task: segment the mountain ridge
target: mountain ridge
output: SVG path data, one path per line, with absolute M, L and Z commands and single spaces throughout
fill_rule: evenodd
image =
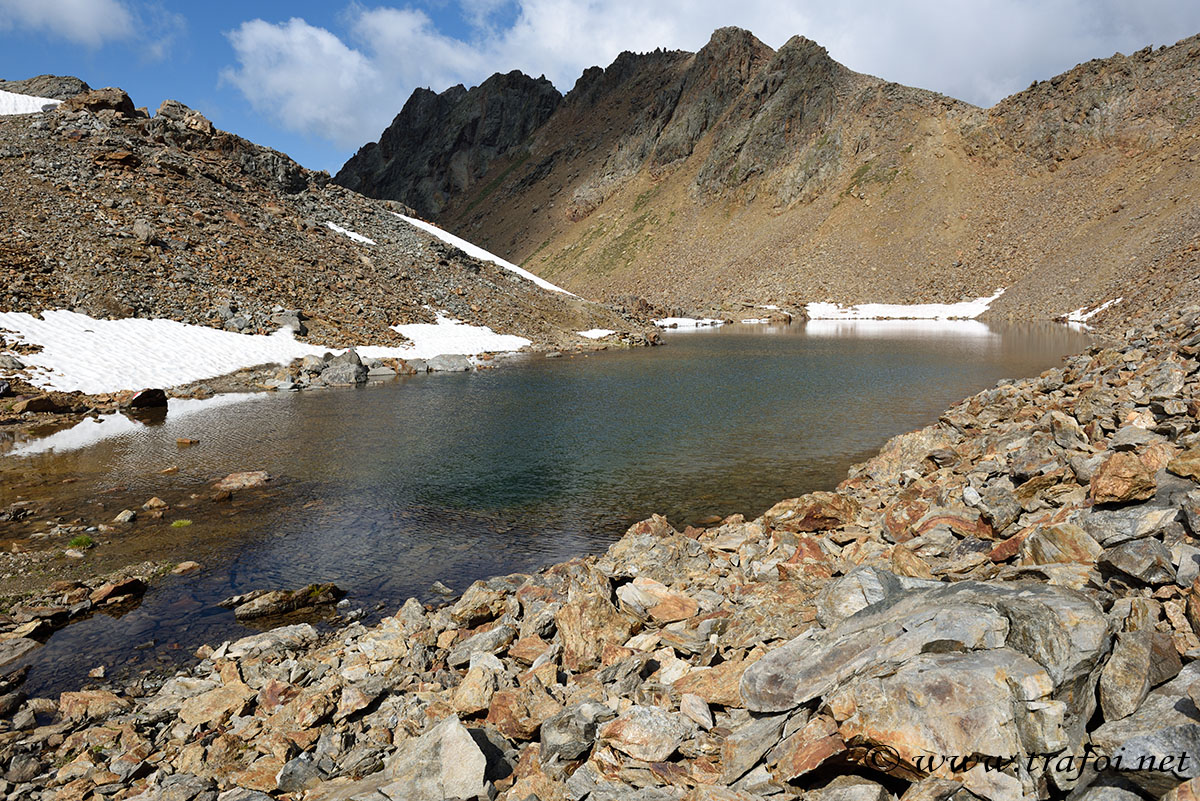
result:
M 1116 321 L 1154 312 L 1155 300 L 1197 292 L 1178 272 L 1195 263 L 1194 215 L 1178 202 L 1200 187 L 1194 166 L 1200 38 L 1191 36 L 1175 45 L 1087 62 L 983 109 L 943 95 L 854 72 L 813 41 L 795 36 L 775 52 L 741 29 L 719 29 L 700 52 L 623 53 L 606 69 L 590 68 L 532 134 L 495 158 L 484 174 L 447 197 L 431 219 L 577 292 L 619 302 L 638 295 L 658 304 L 708 312 L 764 303 L 955 301 L 1009 287 L 994 313 L 1017 318 L 1051 318 L 1127 294 L 1143 296 L 1105 312 Z M 333 180 L 344 183 L 356 169 L 352 159 Z M 1137 216 L 1155 218 L 1150 226 L 1130 226 Z

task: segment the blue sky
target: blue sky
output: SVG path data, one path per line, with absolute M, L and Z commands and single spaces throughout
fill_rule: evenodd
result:
M 455 83 L 476 84 L 494 72 L 515 69 L 548 77 L 565 93 L 585 66 L 609 64 L 621 50 L 699 49 L 716 27 L 738 24 L 775 48 L 795 33 L 815 39 L 848 67 L 986 105 L 1085 60 L 1176 41 L 1200 32 L 1200 4 L 1191 0 L 993 0 L 845 0 L 838 2 L 799 0 L 693 0 L 687 4 L 657 0 L 435 0 L 374 4 L 355 2 L 174 2 L 170 0 L 0 0 L 0 78 L 15 79 L 45 73 L 78 75 L 94 87 L 116 85 L 126 89 L 137 104 L 153 108 L 170 97 L 201 110 L 220 127 L 285 152 L 307 167 L 335 171 L 359 145 L 376 139 L 416 86 L 441 90 Z

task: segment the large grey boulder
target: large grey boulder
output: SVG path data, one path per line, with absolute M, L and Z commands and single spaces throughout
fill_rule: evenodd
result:
M 466 372 L 472 370 L 472 364 L 470 360 L 467 356 L 455 354 L 443 354 L 427 360 L 427 369 L 431 372 Z
M 1189 695 L 1190 687 L 1200 679 L 1200 662 L 1192 662 L 1183 668 L 1175 679 L 1152 691 L 1134 713 L 1122 719 L 1107 722 L 1091 733 L 1092 743 L 1108 755 L 1121 755 L 1121 775 L 1139 786 L 1153 797 L 1159 797 L 1187 779 L 1200 776 L 1200 737 L 1200 711 Z M 1161 770 L 1161 760 L 1168 755 L 1178 755 L 1182 753 L 1193 755 L 1181 771 L 1176 763 L 1167 770 Z
M 878 583 L 863 584 L 861 574 L 855 586 L 885 597 L 823 631 L 811 630 L 766 655 L 744 672 L 739 690 L 747 707 L 756 712 L 784 712 L 819 698 L 833 717 L 845 742 L 894 749 L 900 773 L 916 777 L 929 772 L 918 760 L 927 754 L 969 754 L 1001 760 L 1060 751 L 1082 741 L 1085 725 L 1094 712 L 1097 670 L 1110 645 L 1109 623 L 1098 605 L 1080 592 L 1033 582 L 966 582 L 897 590 L 898 579 L 877 573 Z M 999 772 L 980 769 L 963 775 L 964 786 L 983 797 L 1018 797 L 1038 779 L 1023 769 Z
M 402 745 L 400 749 L 385 765 L 386 782 L 379 786 L 379 791 L 391 801 L 427 801 L 431 799 L 466 799 L 488 795 L 485 777 L 487 759 L 468 731 L 455 716 L 445 719 L 424 734 Z

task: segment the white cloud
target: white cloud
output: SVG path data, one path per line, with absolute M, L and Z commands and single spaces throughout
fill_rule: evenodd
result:
M 257 110 L 272 115 L 291 130 L 316 134 L 344 146 L 363 136 L 365 122 L 377 116 L 371 111 L 379 101 L 384 78 L 367 56 L 349 47 L 329 31 L 309 25 L 301 19 L 294 18 L 285 23 L 271 24 L 258 19 L 244 23 L 228 36 L 240 62 L 238 69 L 226 69 L 221 77 L 237 87 Z
M 1200 3 L 1182 0 L 981 0 L 966 4 L 952 0 L 859 0 L 779 3 L 774 0 L 693 0 L 685 14 L 670 0 L 450 0 L 473 32 L 463 40 L 446 35 L 425 12 L 411 8 L 349 6 L 344 14 L 344 38 L 297 18 L 278 24 L 250 20 L 228 35 L 239 64 L 223 73 L 256 108 L 275 117 L 285 128 L 325 138 L 344 148 L 374 140 L 417 86 L 442 90 L 455 83 L 476 84 L 492 73 L 518 69 L 535 76 L 545 74 L 564 93 L 587 66 L 607 66 L 621 50 L 699 49 L 717 26 L 734 25 L 748 29 L 775 48 L 797 33 L 818 41 L 849 68 L 937 91 L 986 106 L 1036 80 L 1050 77 L 1082 61 L 1135 50 L 1149 44 L 1167 44 L 1200 31 Z
M 0 0 L 0 30 L 15 28 L 40 31 L 89 47 L 97 47 L 108 41 L 128 38 L 134 34 L 134 16 L 120 0 Z

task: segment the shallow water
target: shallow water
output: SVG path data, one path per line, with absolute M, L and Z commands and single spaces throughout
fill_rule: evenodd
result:
M 56 451 L 0 457 L 5 468 L 77 475 L 76 493 L 141 498 L 195 486 L 232 471 L 262 469 L 275 476 L 271 499 L 236 517 L 201 522 L 175 533 L 162 521 L 163 543 L 178 559 L 195 558 L 206 566 L 200 573 L 167 579 L 121 619 L 100 614 L 61 631 L 31 657 L 30 692 L 78 688 L 92 667 L 139 669 L 182 658 L 200 644 L 243 635 L 247 631 L 214 603 L 229 595 L 260 587 L 289 588 L 331 580 L 347 591 L 354 606 L 395 608 L 409 595 L 431 601 L 430 583 L 439 579 L 459 591 L 479 577 L 533 569 L 573 556 L 601 551 L 630 524 L 658 511 L 680 526 L 714 514 L 755 516 L 780 499 L 837 485 L 850 465 L 871 456 L 889 437 L 931 423 L 946 406 L 1003 378 L 1034 375 L 1087 345 L 1084 336 L 1056 325 L 990 329 L 982 324 L 813 323 L 790 326 L 740 326 L 669 334 L 667 347 L 551 359 L 532 357 L 493 371 L 413 377 L 356 389 L 268 395 L 214 409 L 169 414 L 159 425 L 113 425 L 114 436 L 79 447 L 89 428 L 60 436 Z M 176 437 L 200 439 L 199 445 L 179 451 Z M 168 465 L 180 468 L 174 476 L 158 474 Z

